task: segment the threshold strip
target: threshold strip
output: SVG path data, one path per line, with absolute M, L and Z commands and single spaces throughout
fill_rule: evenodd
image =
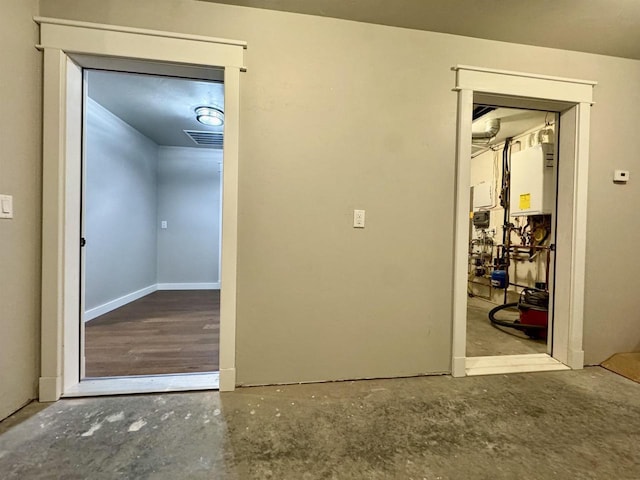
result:
M 549 371 L 570 370 L 570 368 L 547 354 L 528 354 L 524 355 L 487 356 L 479 357 L 467 357 L 465 360 L 465 371 L 467 376 L 487 375 L 511 373 L 520 373 Z
M 95 378 L 83 380 L 63 393 L 62 398 L 94 396 L 151 393 L 158 393 L 207 390 L 219 390 L 219 372 L 209 372 L 207 373 L 196 373 L 142 376 Z

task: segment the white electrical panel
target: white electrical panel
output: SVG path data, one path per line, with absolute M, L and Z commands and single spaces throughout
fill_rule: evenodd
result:
M 510 199 L 510 213 L 511 217 L 547 214 L 552 214 L 555 206 L 554 169 L 555 171 L 554 144 L 544 143 L 511 154 Z
M 493 206 L 491 196 L 491 183 L 487 182 L 482 182 L 473 186 L 473 209 L 484 208 Z

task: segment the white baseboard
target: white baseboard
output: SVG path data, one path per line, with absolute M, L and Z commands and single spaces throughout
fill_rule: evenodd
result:
M 213 283 L 160 283 L 149 286 L 108 302 L 104 304 L 86 311 L 83 317 L 85 323 L 91 320 L 143 297 L 158 290 L 220 290 L 220 282 Z
M 454 357 L 452 363 L 452 371 L 451 373 L 453 377 L 464 377 L 466 374 L 465 366 L 466 368 L 466 357 Z
M 61 377 L 39 377 L 39 402 L 52 402 L 56 401 L 60 398 L 62 393 L 61 384 Z
M 215 282 L 211 283 L 157 283 L 157 290 L 216 290 L 220 289 L 220 282 Z
M 139 290 L 110 301 L 104 304 L 86 311 L 83 318 L 85 322 L 87 322 L 102 315 L 134 301 L 147 295 L 154 292 L 159 289 L 157 284 L 154 284 Z
M 236 368 L 228 368 L 226 369 L 220 369 L 219 374 L 219 391 L 234 391 L 236 386 Z
M 568 365 L 573 369 L 584 369 L 584 350 L 578 350 L 570 349 L 569 352 Z

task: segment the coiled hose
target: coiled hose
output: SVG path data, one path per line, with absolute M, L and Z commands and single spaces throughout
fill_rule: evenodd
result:
M 490 320 L 492 324 L 497 325 L 504 327 L 517 329 L 526 333 L 531 330 L 540 330 L 548 328 L 544 325 L 540 325 L 524 324 L 519 322 L 519 320 L 511 321 L 503 320 L 496 318 L 496 314 L 501 311 L 508 308 L 518 307 L 519 302 L 515 302 L 511 303 L 507 303 L 496 307 L 491 310 L 488 315 Z

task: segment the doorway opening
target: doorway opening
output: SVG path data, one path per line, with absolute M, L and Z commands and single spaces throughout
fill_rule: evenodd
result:
M 81 242 L 81 380 L 157 375 L 218 373 L 219 367 L 221 223 L 224 105 L 224 86 L 222 82 L 84 68 Z
M 586 221 L 590 107 L 596 82 L 552 76 L 460 65 L 453 68 L 456 73 L 457 109 L 455 240 L 454 251 L 452 373 L 453 377 L 488 374 L 584 368 L 584 353 L 582 344 L 583 328 L 586 243 Z M 474 105 L 534 110 L 555 113 L 556 164 L 556 203 L 555 218 L 550 223 L 541 217 L 527 221 L 529 227 L 503 220 L 502 225 L 513 223 L 520 233 L 550 231 L 549 272 L 545 277 L 546 289 L 553 283 L 547 310 L 547 352 L 516 355 L 493 355 L 470 357 L 467 353 L 467 314 L 470 270 L 470 230 L 474 227 L 469 214 L 473 207 L 471 192 L 472 124 Z M 494 280 L 508 283 L 509 266 L 503 253 L 514 253 L 506 244 L 497 255 L 497 263 L 492 263 L 491 270 L 502 271 Z M 522 211 L 534 205 L 533 192 L 520 191 L 516 200 L 510 198 L 510 203 Z M 490 255 L 480 247 L 476 255 L 480 260 L 478 267 L 483 267 L 483 258 L 488 259 Z M 525 300 L 529 305 L 542 303 L 540 298 Z M 495 124 L 485 130 L 486 136 L 491 137 Z M 512 236 L 508 234 L 502 244 L 510 243 Z M 482 248 L 489 241 L 476 242 Z M 532 250 L 532 244 L 524 245 L 524 249 Z M 486 222 L 486 218 L 478 218 L 477 222 Z M 524 320 L 531 321 L 531 313 Z
M 36 47 L 44 51 L 43 125 L 43 215 L 41 375 L 39 381 L 39 397 L 41 401 L 55 401 L 62 397 L 109 394 L 145 393 L 218 388 L 222 391 L 234 390 L 236 383 L 236 301 L 238 233 L 237 229 L 240 72 L 247 70 L 243 61 L 247 42 L 235 40 L 38 17 L 34 19 L 40 26 L 40 42 Z M 221 243 L 219 374 L 202 373 L 140 377 L 135 376 L 82 381 L 82 360 L 81 279 L 80 257 L 78 250 L 81 234 L 80 207 L 81 199 L 83 69 L 90 68 L 171 76 L 224 82 L 224 160 Z
M 470 166 L 470 196 L 466 357 L 485 357 L 551 354 L 553 288 L 553 271 L 556 219 L 557 161 L 557 146 L 558 120 L 556 112 L 502 107 L 474 103 L 472 117 L 472 150 Z

